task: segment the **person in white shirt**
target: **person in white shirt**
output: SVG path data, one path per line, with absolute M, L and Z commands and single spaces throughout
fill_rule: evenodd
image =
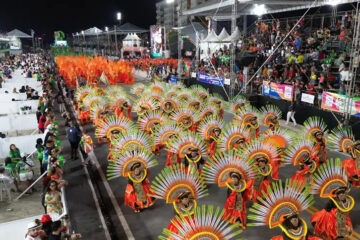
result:
M 40 234 L 41 226 L 34 221 L 33 221 L 28 224 L 28 231 L 25 240 L 41 240 Z

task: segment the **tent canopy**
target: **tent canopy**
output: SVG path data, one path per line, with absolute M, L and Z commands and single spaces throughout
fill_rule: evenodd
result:
M 245 15 L 256 15 L 254 8 L 255 4 L 264 4 L 266 10 L 264 14 L 268 14 L 293 11 L 297 10 L 306 9 L 312 6 L 315 7 L 319 7 L 329 5 L 329 0 L 319 0 L 314 4 L 314 0 L 305 0 L 301 1 L 289 0 L 224 0 L 220 2 L 219 0 L 210 0 L 201 4 L 194 8 L 187 10 L 183 12 L 184 15 L 193 16 L 210 16 L 216 20 L 230 20 L 232 17 L 232 8 L 234 1 L 238 1 L 237 13 L 237 17 Z M 356 2 L 355 0 L 341 0 L 341 4 Z
M 125 33 L 142 33 L 150 31 L 145 29 L 144 29 L 133 24 L 129 23 L 126 23 L 122 25 L 117 27 L 116 30 L 118 32 L 127 34 Z
M 11 31 L 6 34 L 9 37 L 26 38 L 31 38 L 33 37 L 17 29 L 15 29 Z
M 224 27 L 218 37 L 220 41 L 224 41 L 226 39 L 230 36 L 227 32 L 225 28 Z
M 236 41 L 240 40 L 242 36 L 240 30 L 239 32 L 239 28 L 237 26 L 235 30 L 232 34 L 232 35 L 222 41 L 230 42 L 235 41 Z
M 87 36 L 92 36 L 101 34 L 103 31 L 100 29 L 96 27 L 93 27 L 86 30 L 84 30 L 84 35 Z
M 194 22 L 193 24 L 190 24 L 186 26 L 181 30 L 181 34 L 187 36 L 189 36 L 190 40 L 195 43 L 197 39 L 196 32 L 199 34 L 198 38 L 202 39 L 207 35 L 207 31 L 208 31 L 205 27 L 198 22 Z
M 129 33 L 124 39 L 123 41 L 139 41 L 141 40 L 136 33 Z
M 203 41 L 206 42 L 219 42 L 220 40 L 214 31 L 211 31 Z

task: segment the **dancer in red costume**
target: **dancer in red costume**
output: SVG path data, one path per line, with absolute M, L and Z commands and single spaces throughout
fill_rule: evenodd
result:
M 156 160 L 151 159 L 154 156 L 143 148 L 138 148 L 134 147 L 130 152 L 130 150 L 121 151 L 116 153 L 116 157 L 114 161 L 109 162 L 107 174 L 109 180 L 122 176 L 128 178 L 128 183 L 126 187 L 124 199 L 125 204 L 133 209 L 135 213 L 137 213 L 144 209 L 148 208 L 154 204 L 154 199 L 150 190 L 150 181 L 148 178 L 148 169 L 156 165 L 157 164 Z
M 211 158 L 212 158 L 216 152 L 218 147 L 217 145 L 219 145 L 220 141 L 221 129 L 217 127 L 218 128 L 213 129 L 211 134 L 210 134 L 208 150 L 207 149 L 207 153 L 210 159 Z
M 356 187 L 360 187 L 360 141 L 357 141 L 351 146 L 350 151 L 352 157 L 347 159 L 342 162 L 342 167 L 345 171 L 348 177 L 348 181 L 350 182 L 352 186 Z
M 322 236 L 326 239 L 334 240 L 341 239 L 347 239 L 352 235 L 353 228 L 349 213 L 353 208 L 355 204 L 354 198 L 349 195 L 349 190 L 347 186 L 347 178 L 345 173 L 341 168 L 341 162 L 339 158 L 335 160 L 331 159 L 328 163 L 322 165 L 318 172 L 315 174 L 314 181 L 312 188 L 312 194 L 318 194 L 323 198 L 330 198 L 329 202 L 324 210 L 314 213 L 311 218 L 311 221 L 315 229 L 315 233 Z
M 260 110 L 263 117 L 262 116 L 262 121 L 263 125 L 268 126 L 269 126 L 268 130 L 266 130 L 266 132 L 270 131 L 271 132 L 275 132 L 279 130 L 280 128 L 280 124 L 279 119 L 281 118 L 282 114 L 281 110 L 276 106 L 274 105 L 266 105 Z
M 218 117 L 212 117 L 214 116 L 207 118 L 202 121 L 198 128 L 198 130 L 200 134 L 204 139 L 204 140 L 208 142 L 207 155 L 211 159 L 217 151 L 220 146 L 220 141 L 221 129 L 223 128 L 224 124 L 223 120 L 222 120 Z
M 130 119 L 131 121 L 132 119 L 131 113 L 132 109 L 132 108 L 129 104 L 128 106 L 128 102 L 123 102 L 121 106 L 117 107 L 116 106 L 115 115 L 119 117 L 120 116 L 124 116 Z
M 253 181 L 256 175 L 255 169 L 252 161 L 248 160 L 239 156 L 236 151 L 228 151 L 228 152 L 216 154 L 213 159 L 209 160 L 204 167 L 203 174 L 207 183 L 214 183 L 221 187 L 227 187 L 227 197 L 224 209 L 225 209 L 224 219 L 229 221 L 232 223 L 238 223 L 245 230 L 247 222 L 246 211 L 246 201 L 251 200 L 252 187 Z
M 317 163 L 319 166 L 323 164 L 324 163 L 326 163 L 327 159 L 326 140 L 324 137 L 324 133 L 321 131 L 317 131 L 314 133 L 315 145 L 314 150 L 314 154 L 316 157 Z
M 313 235 L 308 229 L 306 222 L 298 215 L 303 211 L 310 207 L 314 202 L 314 198 L 310 194 L 308 189 L 297 182 L 294 182 L 287 179 L 284 187 L 281 181 L 274 184 L 269 188 L 270 195 L 264 193 L 263 197 L 264 201 L 254 204 L 251 208 L 249 217 L 256 222 L 251 225 L 258 226 L 268 225 L 270 229 L 277 227 L 281 228 L 282 234 L 279 236 L 272 237 L 271 240 L 321 240 L 323 239 Z

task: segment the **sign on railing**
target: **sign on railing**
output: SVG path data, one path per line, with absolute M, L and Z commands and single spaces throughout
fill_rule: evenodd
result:
M 219 86 L 223 86 L 224 84 L 225 78 L 223 76 L 213 75 L 208 74 L 203 72 L 199 72 L 198 75 L 198 81 L 214 85 Z
M 281 99 L 289 101 L 293 101 L 293 97 L 294 87 L 291 85 L 280 84 L 267 81 L 263 81 L 262 92 L 263 95 L 267 95 L 274 98 Z
M 301 101 L 304 102 L 312 104 L 314 104 L 314 102 L 315 96 L 311 94 L 303 93 L 301 95 Z
M 323 92 L 322 97 L 322 103 L 321 108 L 324 109 L 341 113 L 343 113 L 346 111 L 347 103 L 350 100 L 345 95 L 341 95 L 336 93 L 328 92 Z M 351 114 L 360 117 L 360 97 L 353 97 L 351 103 Z

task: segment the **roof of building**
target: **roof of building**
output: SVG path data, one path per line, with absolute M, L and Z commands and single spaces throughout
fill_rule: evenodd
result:
M 7 36 L 11 37 L 26 38 L 31 38 L 33 37 L 17 29 L 15 29 L 11 31 L 6 34 Z

